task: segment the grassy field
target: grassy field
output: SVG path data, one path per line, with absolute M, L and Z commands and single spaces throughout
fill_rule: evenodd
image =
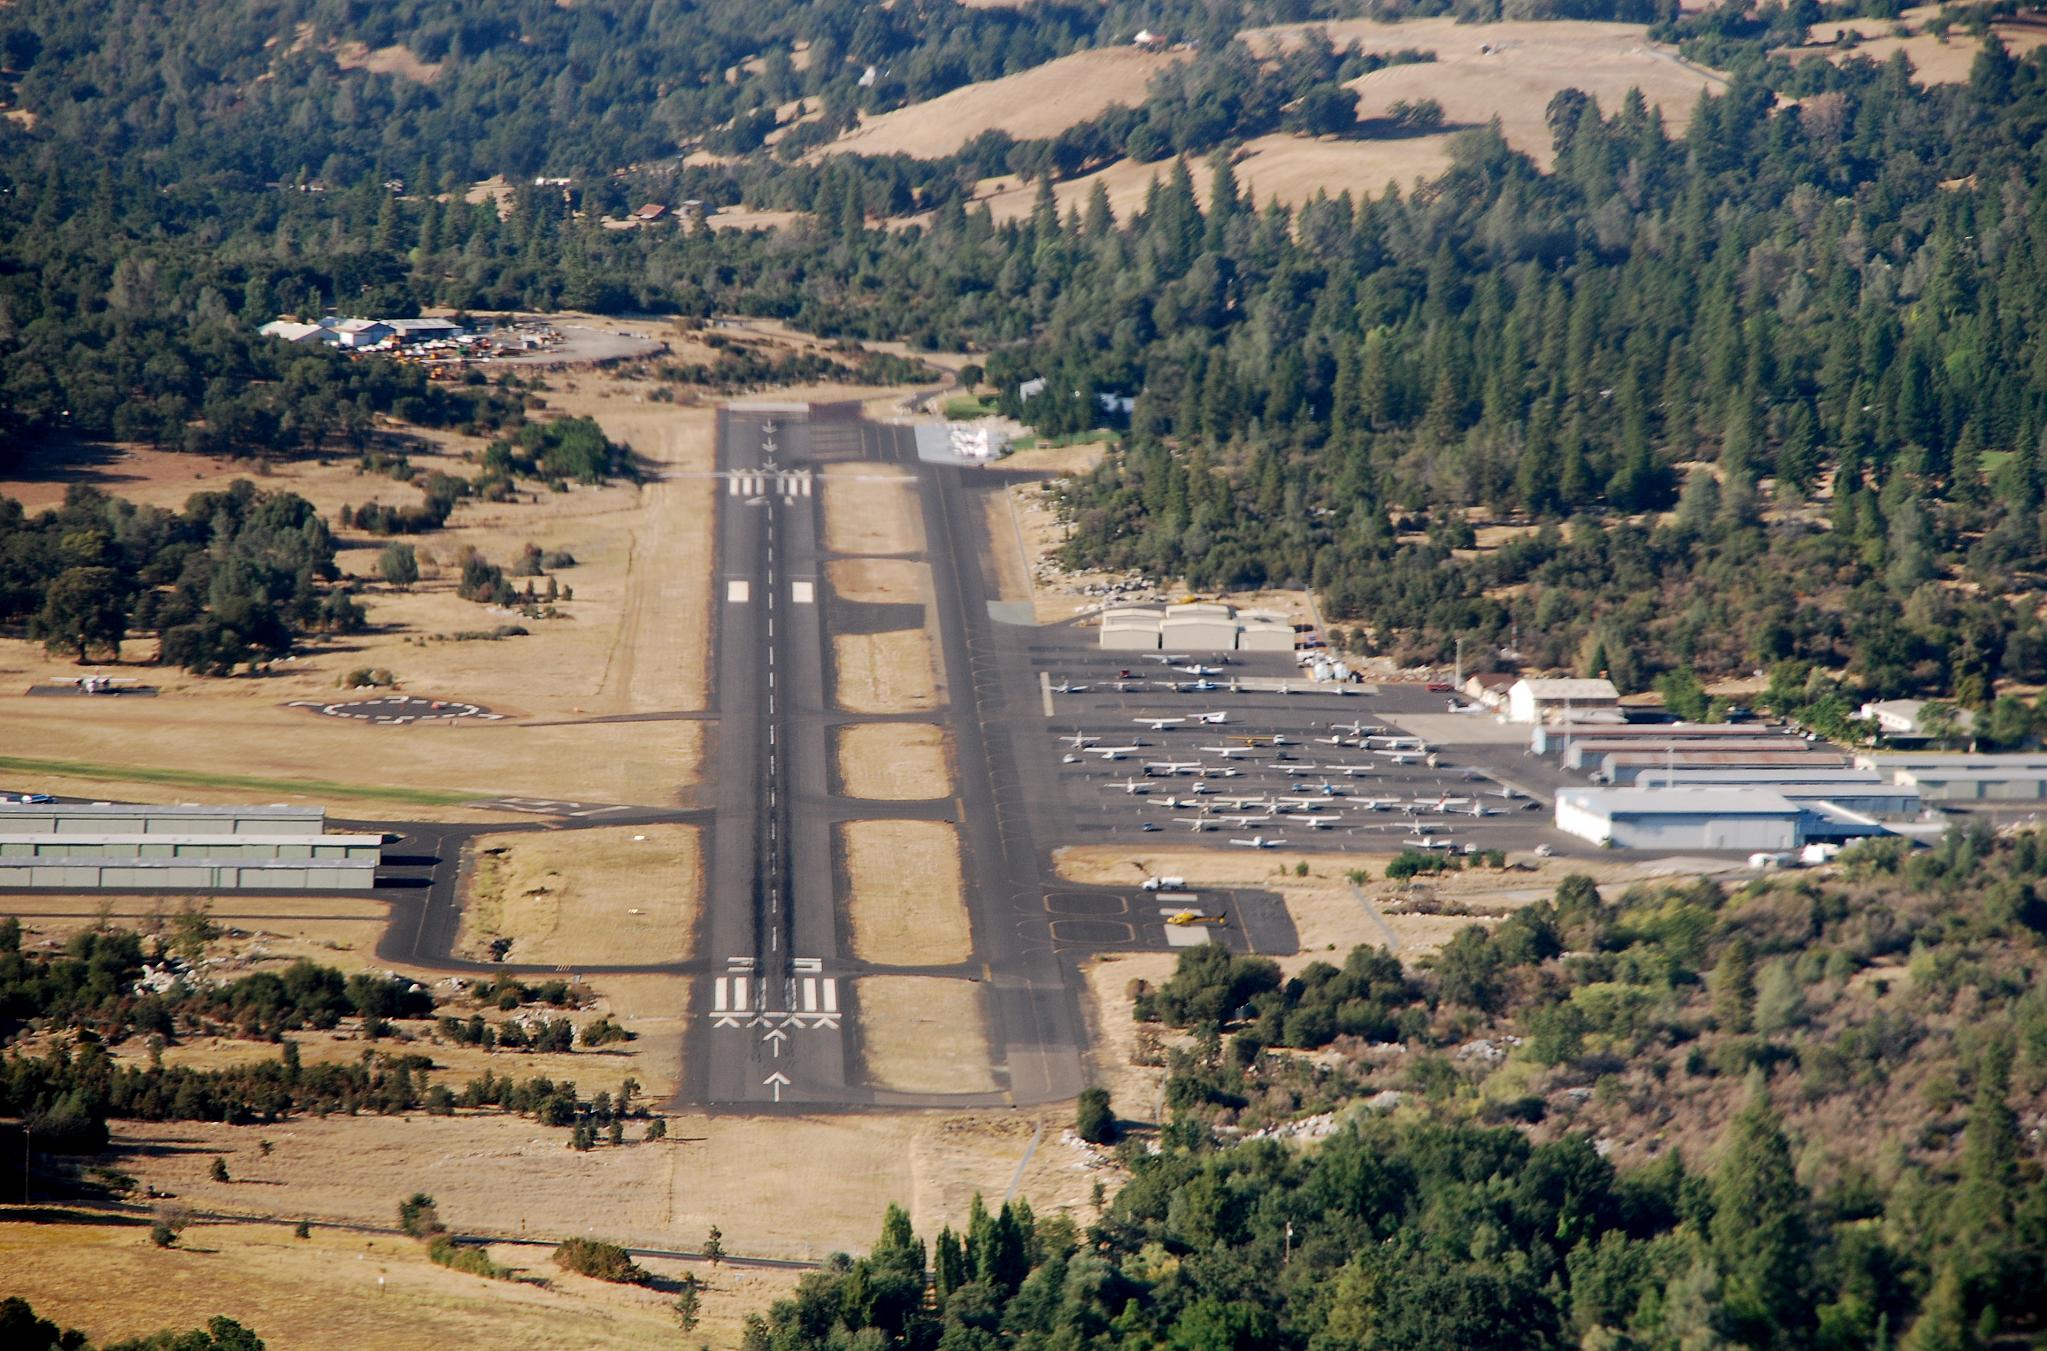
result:
M 943 158 L 985 131 L 1001 129 L 1020 139 L 1049 138 L 1115 107 L 1141 103 L 1152 76 L 1184 59 L 1181 55 L 1147 53 L 1128 48 L 1104 48 L 1075 53 L 1011 75 L 966 86 L 938 97 L 871 118 L 817 153 L 902 154 L 917 158 Z
M 850 463 L 827 465 L 824 479 L 825 545 L 830 552 L 852 554 L 900 554 L 920 552 L 924 546 L 921 516 L 910 478 L 875 475 L 872 466 Z
M 639 964 L 687 960 L 700 905 L 701 877 L 700 831 L 694 826 L 651 825 L 647 826 L 479 836 L 471 845 L 471 866 L 459 950 L 475 958 L 483 955 L 493 938 L 511 938 L 510 961 L 578 966 Z
M 928 1093 L 968 1093 L 992 1091 L 997 1085 L 991 1072 L 980 984 L 960 979 L 898 976 L 868 976 L 858 980 L 857 993 L 863 1062 L 869 1078 L 879 1086 L 898 1091 Z
M 642 1264 L 671 1281 L 687 1271 L 702 1280 L 702 1322 L 693 1337 L 683 1339 L 665 1293 L 606 1284 L 558 1272 L 542 1247 L 501 1243 L 489 1249 L 493 1261 L 515 1268 L 518 1280 L 494 1282 L 431 1264 L 421 1243 L 397 1236 L 369 1236 L 315 1227 L 309 1239 L 297 1240 L 286 1223 L 223 1222 L 191 1225 L 176 1248 L 159 1250 L 149 1242 L 147 1219 L 49 1207 L 0 1210 L 0 1264 L 7 1293 L 28 1299 L 40 1315 L 104 1340 L 144 1335 L 164 1327 L 201 1328 L 213 1315 L 231 1316 L 276 1347 L 357 1351 L 362 1347 L 510 1346 L 568 1351 L 740 1344 L 742 1318 L 791 1289 L 800 1272 L 720 1269 L 650 1258 Z
M 712 528 L 711 465 L 711 410 L 647 401 L 651 384 L 572 372 L 544 395 L 555 412 L 592 415 L 657 475 L 673 469 L 683 476 L 523 494 L 507 502 L 463 501 L 445 529 L 410 540 L 421 558 L 423 582 L 403 592 L 378 580 L 377 557 L 387 541 L 339 530 L 338 565 L 359 581 L 370 624 L 364 633 L 311 640 L 261 675 L 209 680 L 155 667 L 137 674 L 162 691 L 156 699 L 21 699 L 26 685 L 79 674 L 80 668 L 19 639 L 0 642 L 0 742 L 9 756 L 3 772 L 50 776 L 47 786 L 94 796 L 162 796 L 161 790 L 387 804 L 396 813 L 467 819 L 458 803 L 510 794 L 669 806 L 694 780 L 702 739 L 692 723 L 529 727 L 528 722 L 570 723 L 588 715 L 689 710 L 703 707 Z M 47 505 L 71 482 L 91 482 L 135 501 L 176 507 L 194 492 L 257 476 L 250 464 L 139 451 L 108 454 L 55 453 L 32 479 L 0 482 L 0 493 Z M 380 728 L 320 717 L 290 703 L 334 701 L 347 674 L 372 667 L 393 672 L 403 693 L 476 702 L 507 718 L 493 724 Z M 553 618 L 531 618 L 474 604 L 453 594 L 463 549 L 508 564 L 528 543 L 575 559 L 554 569 L 557 584 L 574 592 Z M 259 479 L 261 488 L 299 493 L 334 522 L 343 504 L 416 505 L 419 488 L 339 459 L 275 464 Z M 409 434 L 415 469 L 473 475 L 484 441 L 439 432 Z M 487 641 L 493 629 L 516 623 L 529 633 Z M 126 655 L 146 660 L 153 645 L 137 639 Z
M 941 727 L 920 723 L 868 723 L 843 726 L 837 730 L 837 760 L 842 790 L 849 796 L 866 799 L 909 801 L 941 798 L 953 792 L 948 739 Z
M 849 821 L 837 827 L 849 885 L 848 906 L 855 954 L 865 961 L 890 965 L 936 965 L 966 961 L 971 955 L 971 932 L 965 905 L 957 833 L 953 826 L 935 821 Z
M 714 1223 L 734 1254 L 818 1260 L 836 1250 L 864 1251 L 873 1243 L 884 1207 L 893 1200 L 909 1208 L 922 1234 L 961 1223 L 975 1191 L 999 1199 L 1016 1176 L 1038 1118 L 1049 1132 L 1023 1176 L 1021 1191 L 1041 1213 L 1082 1204 L 1089 1190 L 1056 1135 L 1072 1119 L 1070 1106 L 1035 1112 L 879 1112 L 772 1118 L 671 1113 L 666 1142 L 604 1145 L 585 1154 L 565 1148 L 566 1131 L 498 1114 L 302 1119 L 247 1128 L 207 1123 L 117 1123 L 110 1163 L 198 1210 L 390 1225 L 397 1200 L 419 1189 L 434 1195 L 445 1223 L 462 1230 L 509 1236 L 552 1237 L 590 1232 L 637 1246 L 695 1249 Z M 208 1176 L 213 1156 L 223 1156 L 234 1180 L 223 1184 Z M 259 1139 L 272 1141 L 272 1154 L 260 1155 Z M 607 1076 L 583 1088 L 614 1087 Z
M 871 634 L 842 634 L 833 636 L 833 693 L 839 707 L 855 713 L 913 713 L 930 711 L 939 705 L 933 646 L 924 629 L 904 629 Z
M 285 779 L 116 764 L 0 756 L 0 770 L 40 778 L 57 778 L 90 782 L 126 782 L 238 790 L 285 795 L 297 798 L 314 797 L 375 800 L 420 805 L 450 805 L 469 800 L 475 793 L 397 787 L 342 784 L 324 780 Z
M 923 562 L 889 558 L 850 558 L 830 561 L 826 566 L 828 580 L 834 594 L 844 600 L 857 603 L 928 604 L 931 589 L 929 565 Z

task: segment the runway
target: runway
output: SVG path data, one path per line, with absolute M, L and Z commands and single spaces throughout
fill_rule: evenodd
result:
M 678 1105 L 750 1111 L 813 1111 L 831 1107 L 1024 1105 L 1072 1098 L 1084 1084 L 1085 1032 L 1075 957 L 1094 950 L 1165 947 L 1162 921 L 1128 896 L 1051 880 L 1035 829 L 1036 804 L 1057 801 L 1022 632 L 1004 633 L 991 622 L 977 504 L 962 475 L 985 472 L 919 462 L 910 429 L 861 421 L 849 407 L 759 406 L 721 410 L 718 423 L 719 530 L 707 891 Z M 923 804 L 858 800 L 831 792 L 832 729 L 877 716 L 839 712 L 831 699 L 830 636 L 860 622 L 859 607 L 834 601 L 824 575 L 822 467 L 835 460 L 864 460 L 914 482 L 927 544 L 944 709 L 913 717 L 944 722 L 952 741 L 956 794 Z M 971 961 L 947 966 L 880 967 L 855 959 L 841 900 L 833 827 L 844 820 L 921 818 L 956 821 L 974 945 Z M 980 983 L 996 1092 L 899 1093 L 869 1083 L 861 1064 L 860 978 L 878 973 L 946 977 Z M 1291 927 L 1276 899 L 1249 894 L 1236 899 L 1281 950 L 1291 950 Z

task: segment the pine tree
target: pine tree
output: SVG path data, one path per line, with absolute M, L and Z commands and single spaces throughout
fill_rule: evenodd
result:
M 1807 1219 L 1807 1198 L 1794 1173 L 1789 1143 L 1769 1105 L 1760 1074 L 1751 1083 L 1751 1101 L 1731 1122 L 1713 1182 L 1710 1246 L 1724 1285 L 1724 1304 L 1736 1338 L 1752 1346 L 1796 1345 L 1811 1319 L 1811 1245 Z

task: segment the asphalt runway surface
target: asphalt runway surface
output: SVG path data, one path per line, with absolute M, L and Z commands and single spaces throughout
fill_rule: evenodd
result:
M 1037 827 L 1060 822 L 1038 816 L 1055 768 L 1031 709 L 1023 635 L 990 621 L 978 490 L 1000 486 L 987 471 L 919 462 L 910 430 L 861 421 L 847 408 L 757 405 L 724 409 L 718 427 L 720 498 L 713 710 L 717 723 L 700 977 L 691 982 L 681 1104 L 753 1111 L 816 1110 L 822 1107 L 1015 1105 L 1066 1099 L 1085 1086 L 1077 959 L 1095 951 L 1169 946 L 1159 897 L 1136 890 L 1075 887 L 1054 879 Z M 841 712 L 832 700 L 831 637 L 876 626 L 876 607 L 843 603 L 830 594 L 823 541 L 823 466 L 854 460 L 914 491 L 924 529 L 946 706 L 931 714 L 866 715 Z M 855 958 L 840 892 L 834 827 L 858 819 L 935 819 L 957 826 L 973 939 L 971 960 L 943 966 L 880 966 Z M 869 1081 L 861 1056 L 860 980 L 879 973 L 971 980 L 981 987 L 996 1092 L 899 1093 Z M 951 734 L 956 793 L 928 802 L 863 801 L 834 793 L 830 765 L 834 729 L 852 722 L 907 719 L 941 722 Z M 1230 926 L 1201 936 L 1269 951 L 1292 951 L 1293 928 L 1276 896 L 1207 893 L 1189 904 L 1227 914 Z

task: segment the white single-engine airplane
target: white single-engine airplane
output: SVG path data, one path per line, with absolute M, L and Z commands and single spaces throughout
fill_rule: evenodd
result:
M 1148 727 L 1152 731 L 1161 732 L 1189 721 L 1184 717 L 1162 717 L 1158 718 L 1137 718 L 1130 720 L 1136 724 Z
M 1234 838 L 1229 841 L 1230 845 L 1258 849 L 1267 849 L 1274 848 L 1285 843 L 1284 838 L 1272 838 L 1266 837 L 1261 834 L 1248 839 Z

